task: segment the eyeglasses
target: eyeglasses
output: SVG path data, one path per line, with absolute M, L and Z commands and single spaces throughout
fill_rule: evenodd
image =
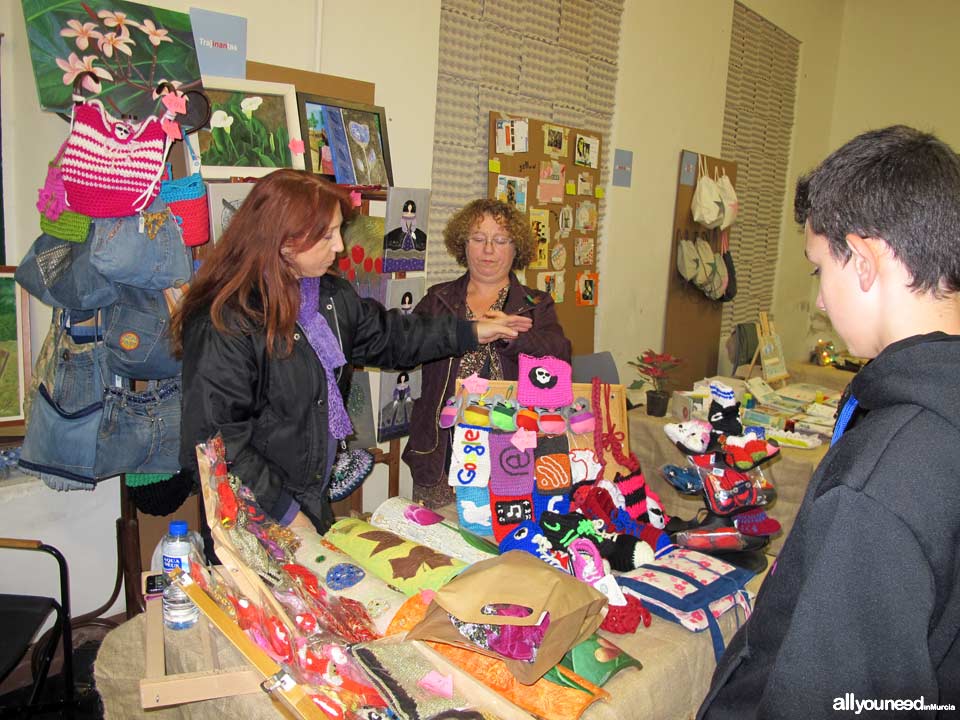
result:
M 489 243 L 496 247 L 504 247 L 513 243 L 512 238 L 505 236 L 500 236 L 488 237 L 481 235 L 472 235 L 468 237 L 469 242 L 478 247 L 483 246 Z

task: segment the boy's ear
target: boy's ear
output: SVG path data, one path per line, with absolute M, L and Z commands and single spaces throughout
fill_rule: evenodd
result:
M 881 259 L 887 248 L 886 243 L 878 238 L 864 238 L 849 232 L 846 236 L 847 244 L 852 254 L 849 262 L 854 263 L 854 267 L 859 280 L 860 289 L 865 292 L 871 289 L 878 275 Z

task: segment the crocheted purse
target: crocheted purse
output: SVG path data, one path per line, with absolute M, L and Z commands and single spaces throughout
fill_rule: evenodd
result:
M 207 200 L 206 186 L 198 170 L 183 178 L 163 180 L 160 190 L 160 196 L 167 204 L 180 226 L 184 244 L 189 247 L 201 245 L 209 241 L 209 210 Z M 199 167 L 199 162 L 189 140 L 184 140 L 190 154 L 194 167 Z
M 61 169 L 67 202 L 72 210 L 94 217 L 121 217 L 135 214 L 147 206 L 158 193 L 166 155 L 170 144 L 158 117 L 150 116 L 138 124 L 113 118 L 96 99 L 75 104 L 70 132 L 61 163 Z

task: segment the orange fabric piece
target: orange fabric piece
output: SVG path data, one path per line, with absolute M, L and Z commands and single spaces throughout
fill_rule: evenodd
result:
M 555 720 L 577 720 L 593 701 L 610 699 L 609 693 L 562 666 L 557 666 L 558 671 L 566 678 L 582 687 L 585 691 L 559 685 L 542 678 L 532 685 L 523 685 L 511 674 L 503 661 L 480 653 L 450 645 L 429 641 L 428 645 L 458 667 L 522 709 L 539 717 L 546 717 Z M 429 602 L 420 593 L 410 597 L 399 609 L 386 631 L 385 636 L 408 632 L 424 618 Z M 432 600 L 432 593 L 427 592 L 428 598 Z

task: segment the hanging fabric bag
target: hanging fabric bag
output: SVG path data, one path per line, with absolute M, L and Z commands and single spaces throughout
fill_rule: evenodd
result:
M 170 142 L 157 116 L 151 116 L 139 123 L 113 118 L 98 100 L 83 101 L 76 94 L 70 131 L 61 163 L 61 170 L 68 204 L 71 210 L 96 218 L 129 216 L 135 214 L 149 205 L 158 192 Z
M 91 217 L 67 209 L 65 190 L 60 165 L 68 141 L 64 141 L 54 159 L 49 164 L 44 186 L 38 190 L 38 201 L 36 206 L 40 214 L 40 225 L 42 232 L 62 240 L 73 242 L 85 242 L 91 223 Z
M 160 196 L 167 204 L 179 224 L 184 244 L 189 247 L 203 245 L 209 241 L 209 210 L 207 200 L 206 186 L 199 171 L 200 163 L 189 139 L 184 139 L 190 155 L 194 172 L 184 178 L 164 180 L 161 185 Z
M 698 155 L 698 178 L 697 185 L 692 198 L 691 209 L 694 220 L 698 223 L 709 229 L 717 227 L 723 222 L 724 214 L 724 207 L 717 183 L 714 179 L 710 178 L 707 172 L 705 159 L 703 155 Z

